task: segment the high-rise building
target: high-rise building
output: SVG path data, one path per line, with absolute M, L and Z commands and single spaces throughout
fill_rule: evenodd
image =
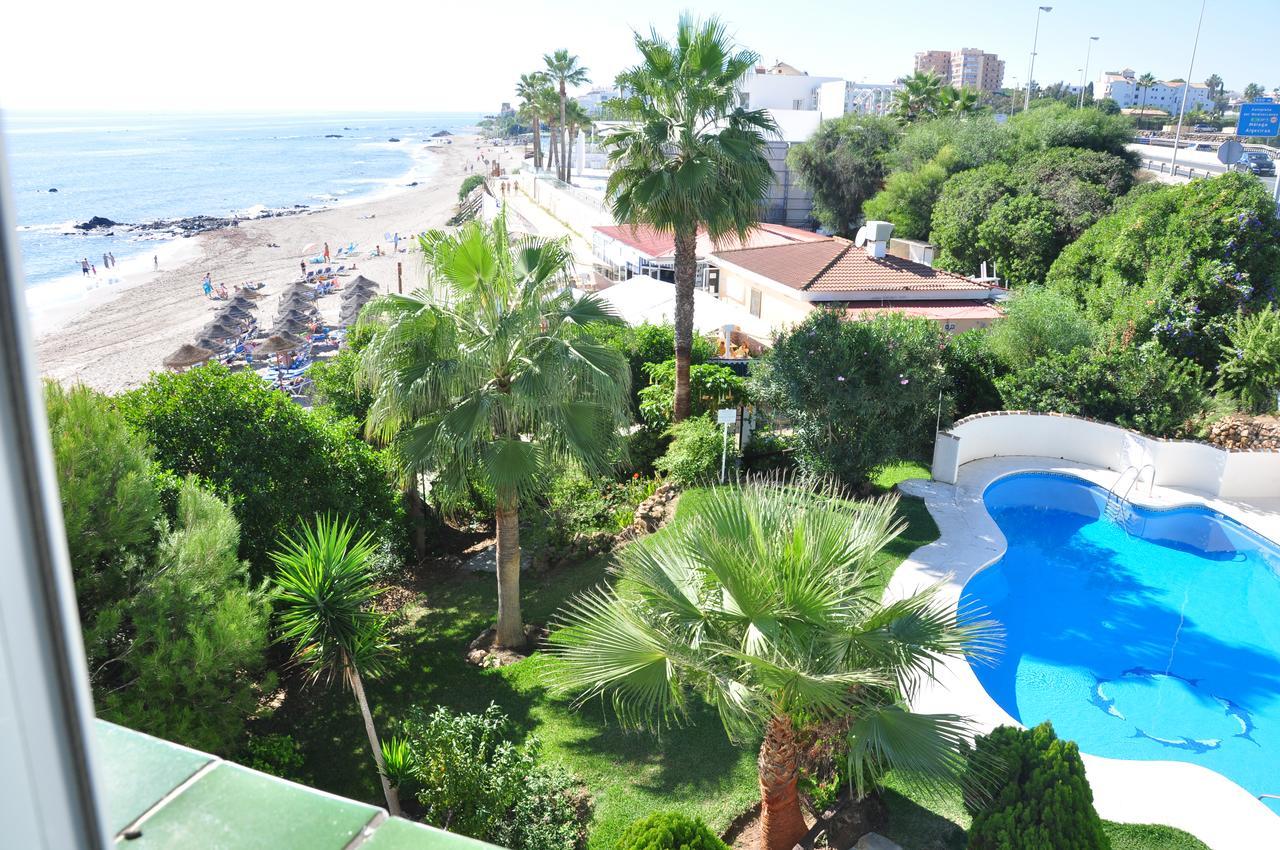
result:
M 944 84 L 986 92 L 1002 89 L 1005 64 L 997 55 L 973 48 L 962 48 L 954 51 L 929 50 L 915 54 L 915 70 L 933 73 L 940 77 Z

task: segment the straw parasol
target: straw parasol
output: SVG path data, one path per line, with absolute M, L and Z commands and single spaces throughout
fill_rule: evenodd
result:
M 235 298 L 240 299 L 255 300 L 267 297 L 266 294 L 254 289 L 244 287 L 236 291 Z
M 223 339 L 237 337 L 243 333 L 239 328 L 234 326 L 229 319 L 217 319 L 204 327 L 200 332 L 201 336 L 216 339 Z
M 281 293 L 282 297 L 293 295 L 302 295 L 313 298 L 315 297 L 315 287 L 310 283 L 298 281 L 286 286 Z
M 310 332 L 311 321 L 298 318 L 290 318 L 275 323 L 273 327 L 273 333 L 301 334 Z
M 275 354 L 293 350 L 304 345 L 303 341 L 288 333 L 274 333 L 255 349 L 255 354 Z
M 163 366 L 175 370 L 189 367 L 206 361 L 214 355 L 214 351 L 191 344 L 185 344 L 163 360 Z
M 356 294 L 365 292 L 380 293 L 381 289 L 380 285 L 361 275 L 360 275 L 342 289 L 341 297 L 346 300 Z
M 228 303 L 229 305 L 240 309 L 247 310 L 257 309 L 258 307 L 253 298 L 246 296 L 243 292 L 233 297 Z
M 224 341 L 215 339 L 203 335 L 195 341 L 195 346 L 215 352 L 223 351 L 228 347 Z
M 218 319 L 231 319 L 237 321 L 242 321 L 249 320 L 253 317 L 245 310 L 235 305 L 229 305 L 222 308 L 215 313 Z

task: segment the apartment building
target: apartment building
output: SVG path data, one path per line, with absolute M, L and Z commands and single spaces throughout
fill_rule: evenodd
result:
M 915 70 L 937 74 L 947 85 L 987 92 L 996 91 L 1002 88 L 1006 63 L 996 55 L 974 48 L 962 48 L 957 50 L 947 51 L 933 50 L 920 52 L 915 55 Z
M 1184 88 L 1188 85 L 1181 81 L 1156 81 L 1152 86 L 1144 88 L 1138 84 L 1138 78 L 1133 69 L 1126 68 L 1118 72 L 1103 72 L 1095 88 L 1095 97 L 1112 99 L 1123 109 L 1143 107 L 1159 109 L 1175 116 L 1181 108 Z M 1187 94 L 1186 110 L 1190 111 L 1198 108 L 1208 110 L 1213 108 L 1213 101 L 1207 85 L 1192 83 Z

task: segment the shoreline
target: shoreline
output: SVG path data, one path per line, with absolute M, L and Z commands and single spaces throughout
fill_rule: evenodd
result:
M 490 148 L 477 136 L 452 136 L 452 145 L 424 145 L 410 173 L 429 162 L 430 172 L 416 187 L 395 185 L 361 198 L 292 216 L 246 220 L 236 226 L 171 241 L 178 245 L 162 256 L 160 271 L 151 270 L 150 256 L 159 249 L 120 262 L 120 282 L 98 286 L 68 304 L 47 304 L 31 311 L 41 375 L 66 383 L 81 383 L 110 394 L 141 385 L 169 353 L 193 339 L 221 303 L 202 296 L 199 281 L 209 271 L 215 286 L 261 281 L 266 284 L 257 314 L 260 324 L 270 328 L 282 288 L 300 277 L 300 264 L 312 255 L 301 250 L 304 245 L 328 243 L 333 253 L 350 242 L 356 242 L 355 271 L 379 283 L 383 292 L 396 292 L 399 262 L 406 292 L 422 283 L 422 268 L 411 236 L 423 231 L 444 226 L 455 210 L 458 188 L 481 149 L 500 154 L 506 171 L 518 164 L 519 148 Z M 316 303 L 327 320 L 336 319 L 340 301 L 327 297 Z M 401 254 L 392 256 L 389 234 L 400 233 Z M 380 245 L 384 256 L 368 256 Z M 336 258 L 330 265 L 353 264 Z

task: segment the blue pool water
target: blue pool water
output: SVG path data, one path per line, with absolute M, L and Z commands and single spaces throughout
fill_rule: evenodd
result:
M 1106 491 L 1066 475 L 1027 473 L 996 480 L 984 493 L 985 506 L 1009 542 L 1004 558 L 969 579 L 961 603 L 983 605 L 1006 629 L 1006 649 L 994 665 L 973 664 L 975 673 L 990 696 L 1009 714 L 1028 727 L 1050 719 L 1059 735 L 1077 741 L 1084 752 L 1112 758 L 1187 761 L 1215 770 L 1255 795 L 1280 794 L 1280 547 L 1214 511 L 1193 507 L 1158 512 L 1130 506 L 1118 513 L 1105 511 Z M 1280 813 L 1280 800 L 1265 799 L 1275 812 Z

